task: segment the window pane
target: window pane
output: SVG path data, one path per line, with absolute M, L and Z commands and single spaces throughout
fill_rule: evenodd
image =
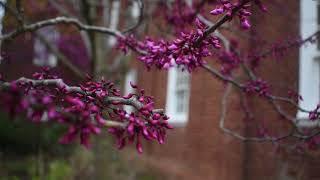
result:
M 177 68 L 176 85 L 175 95 L 176 99 L 176 113 L 182 114 L 187 113 L 189 90 L 189 78 L 190 76 L 188 72 L 184 71 L 181 70 L 181 66 Z
M 177 113 L 187 113 L 188 102 L 188 98 L 189 92 L 188 90 L 179 90 L 181 91 L 177 91 L 176 96 L 177 99 L 176 110 Z

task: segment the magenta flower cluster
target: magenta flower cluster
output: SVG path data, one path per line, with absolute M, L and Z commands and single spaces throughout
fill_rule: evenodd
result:
M 137 51 L 137 50 L 141 45 L 142 47 L 141 42 L 139 45 L 139 43 L 136 39 L 133 34 L 131 34 L 129 35 L 124 37 L 118 36 L 117 39 L 116 49 L 120 50 L 121 51 L 125 54 L 127 54 L 130 48 L 131 49 L 135 51 Z
M 197 28 L 196 31 L 186 32 L 181 32 L 180 37 L 176 39 L 171 43 L 167 41 L 163 40 L 158 41 L 148 38 L 143 42 L 134 41 L 131 35 L 126 38 L 118 38 L 118 43 L 117 47 L 123 51 L 123 52 L 127 52 L 128 47 L 135 47 L 139 49 L 132 49 L 143 53 L 137 58 L 145 64 L 149 70 L 153 65 L 160 69 L 167 69 L 175 65 L 173 64 L 181 65 L 190 72 L 196 68 L 207 62 L 203 59 L 206 57 L 211 56 L 210 47 L 218 49 L 221 47 L 220 40 L 214 36 L 204 37 L 204 34 L 207 28 L 207 26 L 203 23 L 200 20 L 196 19 L 196 24 Z
M 302 96 L 295 90 L 292 89 L 288 90 L 288 97 L 291 99 L 296 102 L 300 101 L 304 101 L 303 100 Z
M 320 105 L 318 104 L 315 109 L 309 112 L 309 118 L 312 122 L 313 121 L 318 119 L 320 114 L 319 109 L 320 109 Z
M 248 29 L 251 27 L 248 17 L 252 15 L 252 14 L 248 8 L 250 7 L 250 4 L 241 5 L 244 3 L 248 3 L 249 1 L 250 0 L 245 1 L 241 1 L 234 3 L 230 0 L 220 0 L 220 5 L 211 11 L 210 10 L 210 14 L 215 15 L 219 15 L 223 13 L 226 13 L 227 15 L 232 17 L 235 14 L 235 12 L 240 21 L 240 27 L 244 29 Z M 265 6 L 262 4 L 260 0 L 254 0 L 255 4 L 257 4 L 260 9 L 264 12 L 267 10 Z M 234 11 L 239 8 L 241 8 L 237 11 Z
M 241 62 L 240 58 L 234 53 L 230 51 L 220 51 L 218 55 L 218 61 L 220 65 L 220 70 L 221 74 L 225 76 L 226 77 L 231 77 L 234 70 L 236 70 L 239 66 Z
M 167 22 L 175 27 L 174 30 L 177 33 L 183 30 L 189 25 L 193 23 L 196 16 L 196 10 L 185 3 L 187 2 L 183 0 L 175 0 L 169 7 L 168 3 L 162 3 L 160 8 L 162 8 L 162 11 L 157 11 L 163 14 L 165 11 L 165 16 L 166 22 Z
M 118 117 L 120 122 L 127 121 L 127 128 L 121 128 L 117 127 L 109 128 L 108 132 L 112 134 L 116 137 L 117 141 L 117 145 L 118 149 L 122 149 L 126 144 L 131 144 L 135 142 L 136 144 L 136 148 L 139 153 L 143 153 L 141 142 L 142 137 L 147 140 L 158 140 L 159 144 L 163 144 L 165 139 L 166 131 L 168 129 L 174 129 L 168 122 L 168 117 L 162 114 L 158 113 L 153 113 L 154 107 L 153 97 L 149 96 L 146 96 L 143 89 L 137 91 L 140 93 L 134 94 L 130 94 L 122 98 L 129 99 L 135 96 L 139 102 L 145 105 L 139 109 L 138 113 L 134 113 L 128 114 L 122 109 L 118 109 L 114 112 Z M 138 86 L 131 84 L 132 88 L 138 89 Z M 113 101 L 112 104 L 118 105 L 119 101 Z
M 269 95 L 270 95 L 270 90 L 269 86 L 266 81 L 260 80 L 262 79 L 256 79 L 258 80 L 253 80 L 246 83 L 244 89 L 243 89 L 246 93 L 251 94 L 256 93 L 260 96 L 265 97 Z
M 167 129 L 173 129 L 168 123 L 168 117 L 164 115 L 162 111 L 154 112 L 154 105 L 153 98 L 146 95 L 143 89 L 138 89 L 137 85 L 131 85 L 140 92 L 136 94 L 129 94 L 125 96 L 121 96 L 120 90 L 116 88 L 113 82 L 104 80 L 93 82 L 89 77 L 88 81 L 78 86 L 69 86 L 55 76 L 51 75 L 47 68 L 43 72 L 34 74 L 32 79 L 21 79 L 11 82 L 1 83 L 4 90 L 0 95 L 2 99 L 1 105 L 9 111 L 11 115 L 25 113 L 32 122 L 38 122 L 58 123 L 68 127 L 68 132 L 60 138 L 59 142 L 63 144 L 68 144 L 74 141 L 79 137 L 81 145 L 90 148 L 90 136 L 101 134 L 101 130 L 109 128 L 109 132 L 116 136 L 119 148 L 123 148 L 126 143 L 127 138 L 129 143 L 136 142 L 137 151 L 142 153 L 141 140 L 141 136 L 148 140 L 156 139 L 161 144 L 163 143 Z M 123 105 L 132 105 L 138 110 L 129 114 L 123 109 Z M 5 82 L 2 78 L 0 82 Z

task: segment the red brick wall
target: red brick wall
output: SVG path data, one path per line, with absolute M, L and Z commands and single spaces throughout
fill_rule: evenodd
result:
M 219 119 L 221 111 L 221 99 L 226 87 L 205 71 L 199 69 L 191 75 L 191 92 L 189 112 L 189 120 L 185 127 L 177 128 L 168 134 L 167 140 L 164 145 L 148 145 L 146 156 L 150 165 L 150 170 L 155 168 L 167 179 L 197 179 L 242 180 L 293 179 L 320 179 L 316 170 L 319 165 L 316 161 L 294 153 L 277 152 L 270 143 L 245 143 L 222 132 L 219 128 Z M 289 36 L 296 37 L 299 33 L 299 0 L 290 1 L 272 0 L 268 6 L 270 11 L 266 14 L 254 13 L 258 15 L 252 17 L 252 37 L 259 36 L 271 43 Z M 297 88 L 298 72 L 298 49 L 293 49 L 283 58 L 276 60 L 272 57 L 262 62 L 261 67 L 256 72 L 271 84 L 273 93 L 277 95 L 286 95 L 288 88 Z M 288 128 L 286 124 L 266 101 L 259 98 L 251 98 L 250 104 L 257 121 L 265 125 L 274 133 L 285 133 Z M 155 96 L 157 107 L 165 107 L 166 87 L 167 72 L 160 72 L 156 70 L 147 73 L 144 68 L 139 66 L 139 82 L 147 91 Z M 244 115 L 239 106 L 239 97 L 237 91 L 233 90 L 229 100 L 226 126 L 235 130 L 240 133 L 250 135 L 256 135 L 256 128 L 248 123 L 243 123 Z M 244 49 L 255 49 L 259 44 L 252 39 L 241 43 Z M 282 107 L 294 116 L 296 110 L 288 106 Z
M 295 152 L 282 150 L 279 152 L 275 152 L 275 146 L 256 143 L 252 143 L 247 145 L 246 179 L 250 180 L 287 179 L 297 179 L 301 180 L 320 179 L 320 173 L 314 170 L 320 167 L 320 163 L 315 160 L 317 156 L 310 156 L 299 154 Z M 299 34 L 299 0 L 294 0 L 289 3 L 278 0 L 273 0 L 269 6 L 269 13 L 259 17 L 255 16 L 252 20 L 256 29 L 257 34 L 268 37 L 267 40 L 271 42 L 283 39 L 289 37 L 297 37 Z M 297 49 L 293 49 L 287 52 L 285 57 L 277 59 L 273 57 L 268 58 L 263 64 L 263 68 L 259 68 L 259 74 L 261 74 L 265 80 L 271 83 L 273 88 L 272 90 L 275 95 L 286 95 L 288 88 L 297 88 L 298 84 L 298 70 L 299 52 Z M 284 134 L 288 132 L 285 121 L 277 114 L 275 114 L 271 107 L 265 102 L 254 99 L 252 103 L 255 107 L 254 111 L 258 119 L 267 123 L 272 131 Z M 284 110 L 288 111 L 291 115 L 295 116 L 295 109 L 291 108 L 288 106 L 282 106 Z M 251 43 L 252 48 L 256 46 L 256 43 Z M 248 128 L 249 133 L 252 132 L 252 128 Z

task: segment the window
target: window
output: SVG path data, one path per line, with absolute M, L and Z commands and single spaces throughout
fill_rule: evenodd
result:
M 136 84 L 137 78 L 137 74 L 136 70 L 132 70 L 134 69 L 130 70 L 126 73 L 125 77 L 124 86 L 124 95 L 128 95 L 130 93 L 135 93 L 135 89 L 132 88 L 130 84 L 130 82 L 134 84 Z M 134 112 L 134 107 L 126 105 L 124 105 L 124 110 L 129 113 Z
M 299 102 L 299 106 L 305 109 L 309 110 L 313 110 L 319 102 L 320 98 L 320 76 L 319 72 L 320 68 L 320 44 L 318 40 L 317 44 L 308 44 L 300 48 L 299 67 L 299 92 L 302 96 L 304 100 Z M 320 19 L 320 5 L 318 1 L 306 0 L 300 0 L 300 30 L 302 38 L 304 39 L 308 37 L 314 33 L 319 29 Z M 308 118 L 308 113 L 298 112 L 297 118 L 304 119 Z
M 187 122 L 188 118 L 189 103 L 190 89 L 190 74 L 186 71 L 182 71 L 180 67 L 178 66 L 179 67 L 174 67 L 169 69 L 168 72 L 168 82 L 167 91 L 166 108 L 166 112 L 167 114 L 170 118 L 169 122 L 175 125 L 183 125 Z
M 45 44 L 40 40 L 41 39 L 37 37 L 35 38 L 34 47 L 34 56 L 33 63 L 38 66 L 42 66 L 55 67 L 57 64 L 57 57 L 49 51 Z M 58 38 L 59 34 L 58 33 L 53 26 L 48 26 L 48 27 L 38 30 L 39 34 L 46 38 L 46 39 L 48 42 L 54 45 L 57 43 L 55 43 Z

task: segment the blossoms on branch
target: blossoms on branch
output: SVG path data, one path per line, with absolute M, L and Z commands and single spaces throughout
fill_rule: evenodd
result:
M 137 41 L 133 34 L 130 34 L 130 35 L 122 37 L 123 36 L 118 36 L 117 39 L 116 49 L 120 50 L 125 54 L 127 54 L 129 50 L 129 49 L 133 49 L 131 50 L 136 51 L 139 46 L 142 46 L 142 44 L 138 42 L 138 39 Z
M 149 123 L 145 123 L 145 122 L 141 117 L 137 116 L 133 113 L 131 115 L 130 113 L 128 125 L 126 129 L 120 128 L 109 128 L 108 132 L 112 134 L 116 137 L 117 141 L 117 146 L 120 150 L 121 149 L 127 144 L 131 144 L 135 143 L 136 144 L 136 148 L 139 153 L 142 153 L 141 141 L 142 139 L 151 140 L 155 139 L 160 143 L 158 144 L 163 144 L 165 139 L 166 131 L 168 129 L 172 129 L 172 126 L 168 124 L 168 117 L 157 114 L 157 113 L 152 116 L 149 117 Z
M 288 97 L 294 101 L 295 102 L 303 101 L 303 99 L 301 95 L 299 93 L 292 89 L 289 89 L 288 92 Z
M 117 146 L 120 150 L 127 144 L 131 144 L 136 143 L 136 148 L 139 153 L 143 152 L 141 142 L 142 138 L 146 140 L 158 140 L 159 144 L 163 144 L 167 129 L 171 129 L 173 128 L 168 122 L 168 117 L 161 113 L 153 112 L 154 106 L 153 97 L 145 95 L 145 91 L 142 89 L 139 90 L 138 86 L 130 83 L 131 87 L 137 89 L 138 93 L 134 95 L 139 102 L 145 104 L 135 113 L 127 114 L 123 109 L 117 109 L 113 112 L 119 117 L 119 121 L 121 122 L 125 121 L 127 124 L 126 128 L 122 128 L 116 127 L 109 128 L 108 132 L 112 134 L 116 137 L 117 141 Z M 131 99 L 132 94 L 127 95 L 129 96 L 124 96 L 125 99 Z
M 185 29 L 186 26 L 192 24 L 196 15 L 195 9 L 187 5 L 187 3 L 183 0 L 176 0 L 169 4 L 169 3 L 160 2 L 159 8 L 161 9 L 155 12 L 160 14 L 158 15 L 162 15 L 164 14 L 166 21 L 167 22 L 175 27 L 174 31 L 178 32 Z
M 207 28 L 207 26 L 199 20 L 197 18 L 195 22 L 197 28 L 195 31 L 187 32 L 181 32 L 179 37 L 171 42 L 166 41 L 162 39 L 158 41 L 148 38 L 143 42 L 134 41 L 131 35 L 127 38 L 118 38 L 118 49 L 120 49 L 124 52 L 127 52 L 128 47 L 131 44 L 135 44 L 137 49 L 132 49 L 143 53 L 137 58 L 145 64 L 149 70 L 153 65 L 160 69 L 167 69 L 171 67 L 175 64 L 183 66 L 190 72 L 201 65 L 206 63 L 204 59 L 206 57 L 211 56 L 210 48 L 219 49 L 221 46 L 220 41 L 217 37 L 213 36 L 204 37 L 204 34 Z
M 311 121 L 315 121 L 315 120 L 319 119 L 320 111 L 319 113 L 320 105 L 318 104 L 315 109 L 309 112 L 309 118 Z
M 240 58 L 234 53 L 233 52 L 225 51 L 221 51 L 218 55 L 218 62 L 219 62 L 221 66 L 220 65 L 220 70 L 221 74 L 227 77 L 231 77 L 234 70 L 236 70 L 239 66 L 241 62 Z
M 240 22 L 240 27 L 244 29 L 248 29 L 252 26 L 251 25 L 248 18 L 252 15 L 252 14 L 248 8 L 249 8 L 251 4 L 249 4 L 250 0 L 244 0 L 236 2 L 232 2 L 231 0 L 220 0 L 220 5 L 211 11 L 210 10 L 210 14 L 215 15 L 215 16 L 218 15 L 225 13 L 226 13 L 226 15 L 232 18 L 236 14 Z M 260 0 L 254 0 L 253 2 L 264 12 L 267 10 L 265 6 L 262 4 Z
M 158 110 L 154 109 L 153 97 L 145 95 L 145 91 L 132 84 L 132 88 L 136 88 L 139 93 L 120 96 L 120 90 L 115 87 L 114 83 L 103 79 L 97 82 L 92 81 L 88 76 L 88 81 L 78 86 L 69 86 L 55 76 L 51 75 L 48 69 L 44 69 L 44 71 L 33 75 L 33 79 L 21 78 L 15 81 L 9 82 L 1 80 L 0 87 L 2 91 L 0 95 L 3 100 L 1 103 L 12 115 L 21 114 L 25 114 L 30 121 L 40 123 L 40 122 L 57 123 L 68 126 L 68 132 L 60 138 L 59 142 L 65 144 L 71 143 L 79 138 L 82 145 L 90 149 L 90 139 L 92 135 L 99 135 L 101 131 L 109 129 L 110 133 L 116 135 L 117 141 L 123 141 L 128 137 L 131 143 L 135 142 L 138 151 L 142 152 L 141 142 L 142 138 L 149 140 L 156 139 L 161 145 L 164 141 L 166 130 L 172 128 L 168 123 L 168 117 L 164 115 L 162 110 Z M 123 105 L 130 105 L 136 107 L 136 112 L 129 113 L 124 110 Z M 122 143 L 121 148 L 125 145 Z
M 256 79 L 258 80 L 253 80 L 246 83 L 244 89 L 245 92 L 249 94 L 257 93 L 260 96 L 265 97 L 269 95 L 270 95 L 270 89 L 268 83 L 260 79 Z

